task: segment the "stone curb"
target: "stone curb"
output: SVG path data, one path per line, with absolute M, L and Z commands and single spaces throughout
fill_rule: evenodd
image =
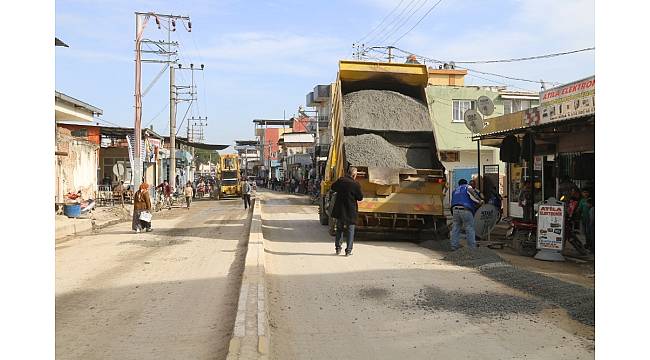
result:
M 253 204 L 253 213 L 245 262 L 233 334 L 229 347 L 227 359 L 231 360 L 268 359 L 269 345 L 269 333 L 267 304 L 265 300 L 265 275 L 264 248 L 261 221 L 261 200 L 258 194 Z

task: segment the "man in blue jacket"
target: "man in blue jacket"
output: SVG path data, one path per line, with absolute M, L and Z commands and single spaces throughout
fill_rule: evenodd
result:
M 469 248 L 476 248 L 474 222 L 474 214 L 476 210 L 481 204 L 480 196 L 475 189 L 468 185 L 467 180 L 461 179 L 458 183 L 459 186 L 452 192 L 451 208 L 453 217 L 453 225 L 451 235 L 451 247 L 453 251 L 457 250 L 460 246 L 460 233 L 462 227 L 465 231 Z

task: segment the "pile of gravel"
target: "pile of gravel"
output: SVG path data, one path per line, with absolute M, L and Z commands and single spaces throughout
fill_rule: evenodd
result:
M 485 247 L 473 248 L 465 247 L 450 253 L 442 259 L 460 266 L 471 267 L 478 267 L 486 264 L 503 262 L 503 259 L 494 251 Z
M 392 144 L 379 135 L 371 134 L 365 134 L 354 136 L 345 136 L 344 141 L 346 160 L 351 164 L 355 166 L 378 167 L 384 167 L 401 169 L 412 168 L 407 162 L 406 153 L 400 148 Z
M 595 326 L 595 290 L 567 282 L 506 264 L 502 258 L 493 250 L 482 247 L 477 249 L 463 248 L 448 254 L 442 259 L 457 265 L 462 266 L 476 268 L 484 275 L 496 281 L 513 288 L 543 299 L 548 302 L 566 309 L 572 318 L 586 325 Z
M 343 95 L 343 105 L 344 127 L 351 128 L 381 131 L 415 132 L 420 131 L 429 132 L 433 131 L 432 125 L 426 105 L 410 97 L 397 92 L 386 90 L 361 90 Z
M 481 273 L 496 281 L 500 282 L 513 288 L 523 291 L 566 309 L 572 318 L 584 324 L 591 326 L 595 326 L 595 290 L 575 284 L 565 282 L 561 280 L 526 270 L 511 266 L 499 267 L 481 269 Z
M 374 134 L 364 134 L 353 136 L 345 136 L 344 141 L 346 160 L 351 164 L 355 166 L 378 167 L 384 167 L 400 169 L 431 169 L 433 166 L 432 154 L 430 149 L 422 148 L 407 148 L 394 145 L 381 136 Z
M 526 314 L 537 313 L 544 307 L 543 303 L 537 300 L 505 294 L 488 292 L 478 293 L 468 293 L 456 291 L 445 291 L 436 287 L 427 287 L 420 290 L 415 298 L 416 306 L 423 310 L 433 310 L 455 312 L 474 317 L 495 317 L 506 318 L 511 314 Z

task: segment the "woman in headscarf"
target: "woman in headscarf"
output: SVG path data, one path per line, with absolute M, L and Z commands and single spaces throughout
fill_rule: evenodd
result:
M 151 215 L 151 203 L 150 196 L 148 190 L 149 185 L 144 181 L 140 186 L 138 191 L 134 195 L 134 205 L 132 225 L 132 229 L 137 233 L 146 230 L 147 232 L 152 231 L 151 222 L 144 221 L 139 218 L 143 212 L 147 212 Z

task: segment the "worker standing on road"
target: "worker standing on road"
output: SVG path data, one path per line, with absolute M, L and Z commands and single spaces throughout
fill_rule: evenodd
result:
M 476 244 L 474 224 L 474 214 L 481 202 L 480 198 L 477 192 L 469 185 L 465 179 L 459 179 L 458 186 L 452 193 L 452 202 L 451 206 L 453 218 L 453 225 L 451 235 L 451 247 L 453 252 L 459 248 L 461 226 L 465 230 L 467 243 L 470 248 L 475 248 Z
M 184 191 L 185 199 L 186 199 L 187 209 L 189 210 L 193 196 L 194 196 L 194 190 L 190 181 L 189 180 L 186 184 Z
M 242 178 L 242 195 L 245 209 L 246 209 L 251 206 L 251 197 L 252 189 L 246 178 Z
M 363 195 L 360 184 L 355 181 L 357 174 L 357 169 L 354 167 L 350 167 L 346 175 L 336 180 L 331 186 L 331 190 L 337 193 L 332 212 L 332 216 L 336 221 L 336 226 L 335 249 L 337 256 L 341 251 L 341 238 L 344 230 L 347 230 L 347 240 L 345 252 L 346 256 L 352 255 L 354 233 L 358 210 L 358 206 L 357 201 L 363 200 Z

